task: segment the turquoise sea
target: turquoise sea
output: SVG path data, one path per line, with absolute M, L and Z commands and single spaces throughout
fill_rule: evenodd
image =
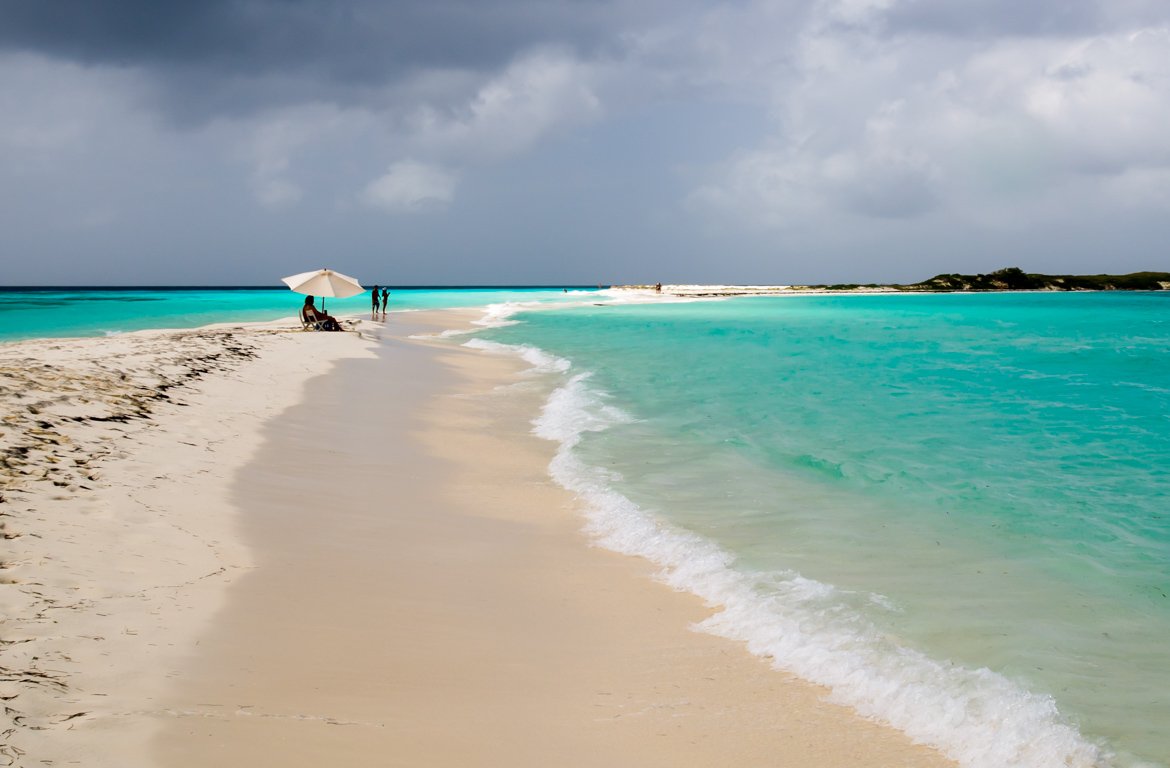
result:
M 721 301 L 596 305 L 520 312 L 470 345 L 524 353 L 553 390 L 535 431 L 561 444 L 551 474 L 587 501 L 590 529 L 600 544 L 659 562 L 669 583 L 703 596 L 720 611 L 699 628 L 740 640 L 781 668 L 832 688 L 833 698 L 939 748 L 968 766 L 1170 765 L 1170 293 L 1021 294 L 745 297 Z
M 298 316 L 304 297 L 285 288 L 211 288 L 0 288 L 0 341 L 59 336 L 77 337 L 96 336 L 150 328 L 187 328 L 222 322 L 260 322 Z M 480 306 L 502 301 L 563 301 L 568 297 L 562 288 L 392 288 L 389 311 Z M 325 308 L 333 315 L 368 313 L 370 304 L 368 293 L 345 299 L 325 299 Z M 579 294 L 583 289 L 568 288 Z
M 943 750 L 966 766 L 1170 766 L 1170 293 L 988 294 L 769 297 L 686 302 L 559 289 L 392 290 L 391 310 L 479 305 L 494 328 L 449 340 L 528 359 L 549 397 L 533 428 L 558 445 L 550 474 L 584 500 L 589 530 L 601 545 L 659 562 L 668 583 L 703 596 L 717 611 L 697 628 L 741 641 L 778 667 L 831 688 L 833 698 Z M 116 333 L 141 327 L 173 327 L 293 316 L 301 299 L 284 289 L 0 292 L 0 338 Z M 329 302 L 331 312 L 364 314 L 368 298 Z

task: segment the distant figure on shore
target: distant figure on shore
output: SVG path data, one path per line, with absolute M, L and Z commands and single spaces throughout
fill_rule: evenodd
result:
M 379 308 L 379 285 L 374 285 L 371 292 L 372 298 L 372 319 L 376 320 Z
M 661 281 L 655 284 L 655 290 L 657 293 L 661 293 L 662 287 Z
M 340 324 L 335 318 L 321 310 L 315 308 L 313 295 L 307 295 L 301 310 L 301 318 L 304 325 L 318 330 L 331 331 L 342 331 Z
M 381 294 L 381 309 L 382 317 L 384 320 L 386 315 L 389 296 L 390 295 L 388 289 L 383 288 Z

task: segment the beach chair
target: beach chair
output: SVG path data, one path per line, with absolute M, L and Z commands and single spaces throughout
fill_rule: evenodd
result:
M 302 306 L 300 316 L 303 330 L 310 331 L 324 331 L 329 330 L 326 326 L 326 319 L 318 317 L 315 311 L 306 306 Z

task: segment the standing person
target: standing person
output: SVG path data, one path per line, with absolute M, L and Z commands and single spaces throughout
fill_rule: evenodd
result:
M 389 293 L 388 289 L 383 288 L 381 294 L 381 309 L 383 321 L 385 318 L 388 303 Z
M 372 289 L 372 318 L 376 321 L 379 307 L 379 287 L 375 284 Z

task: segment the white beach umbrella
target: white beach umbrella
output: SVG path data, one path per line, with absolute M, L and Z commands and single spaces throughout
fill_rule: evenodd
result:
M 325 297 L 345 298 L 361 293 L 365 290 L 355 278 L 327 269 L 319 269 L 282 278 L 283 282 L 293 291 L 303 294 Z M 324 301 L 322 301 L 322 310 L 324 310 Z

